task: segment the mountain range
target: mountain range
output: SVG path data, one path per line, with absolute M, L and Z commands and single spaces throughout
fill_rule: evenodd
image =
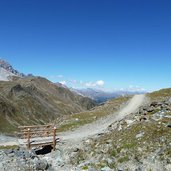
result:
M 3 60 L 1 60 L 0 71 L 0 87 L 0 132 L 10 132 L 16 129 L 18 125 L 22 125 L 43 124 L 47 123 L 52 122 L 58 117 L 63 115 L 67 115 L 87 110 L 93 108 L 96 104 L 94 101 L 86 97 L 84 97 L 70 91 L 69 89 L 51 82 L 45 78 L 32 76 L 26 76 L 16 70 L 9 64 Z
M 117 98 L 117 97 L 130 95 L 137 94 L 141 94 L 145 93 L 145 91 L 141 91 L 137 90 L 139 91 L 133 90 L 134 91 L 126 90 L 118 90 L 109 92 L 97 89 L 88 88 L 86 89 L 73 89 L 71 88 L 72 91 L 75 92 L 80 95 L 88 97 L 92 99 L 98 103 L 102 103 L 110 99 Z
M 93 100 L 97 103 L 102 103 L 110 99 L 116 98 L 116 97 L 128 95 L 137 94 L 145 93 L 145 91 L 135 90 L 117 90 L 109 92 L 98 89 L 89 88 L 85 89 L 80 89 L 68 88 L 67 86 L 60 83 L 56 83 L 57 86 L 65 88 L 71 90 L 72 92 L 82 96 L 91 98 Z M 26 75 L 18 71 L 12 67 L 9 63 L 2 59 L 0 59 L 0 80 L 3 81 L 9 81 L 14 79 L 28 77 L 33 76 L 32 74 Z

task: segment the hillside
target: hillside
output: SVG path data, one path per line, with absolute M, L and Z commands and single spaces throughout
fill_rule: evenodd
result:
M 78 112 L 84 111 L 91 108 L 95 106 L 94 102 L 88 98 L 83 97 L 75 94 L 70 91 L 70 90 L 60 86 L 56 85 L 44 78 L 38 77 L 29 77 L 25 78 L 21 78 L 14 81 L 0 81 L 0 109 L 1 107 L 0 114 L 0 132 L 10 132 L 16 129 L 18 125 L 42 124 L 53 121 L 58 117 L 62 115 L 67 115 Z
M 162 89 L 158 91 L 155 91 L 151 93 L 147 94 L 152 101 L 159 101 L 166 100 L 167 98 L 167 100 L 171 98 L 171 88 L 165 88 L 167 89 Z
M 135 112 L 130 113 L 129 115 L 119 121 L 115 122 L 109 126 L 105 133 L 98 134 L 82 141 L 77 151 L 73 151 L 74 147 L 70 149 L 68 147 L 67 150 L 70 150 L 71 155 L 67 152 L 70 159 L 68 162 L 78 170 L 89 170 L 93 169 L 97 171 L 103 170 L 116 171 L 114 170 L 141 171 L 162 171 L 160 170 L 170 171 L 171 169 L 171 104 L 171 89 L 164 89 L 159 91 L 147 94 L 146 97 L 146 102 Z

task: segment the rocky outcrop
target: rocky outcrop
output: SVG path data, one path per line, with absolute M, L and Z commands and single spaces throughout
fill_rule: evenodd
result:
M 16 149 L 12 149 L 0 150 L 0 170 L 2 171 L 11 170 L 16 171 L 21 170 L 19 171 L 34 170 L 49 170 L 50 168 L 50 166 L 47 161 L 42 159 L 40 155 L 40 157 L 37 155 L 36 154 L 34 150 L 30 151 L 24 150 L 26 149 L 17 148 Z

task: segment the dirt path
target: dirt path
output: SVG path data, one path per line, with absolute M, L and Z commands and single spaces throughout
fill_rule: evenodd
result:
M 13 146 L 18 145 L 18 139 L 17 138 L 8 136 L 0 135 L 0 146 Z
M 68 131 L 64 133 L 59 134 L 59 136 L 63 141 L 78 142 L 82 140 L 92 136 L 96 134 L 102 133 L 108 126 L 114 122 L 118 121 L 122 119 L 127 115 L 131 113 L 136 111 L 145 101 L 145 95 L 135 95 L 125 107 L 119 111 L 115 113 L 110 115 L 104 119 L 98 120 L 97 121 L 83 126 L 78 128 L 73 131 Z

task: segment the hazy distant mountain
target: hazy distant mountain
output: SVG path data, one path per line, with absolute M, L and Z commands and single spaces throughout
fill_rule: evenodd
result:
M 121 90 L 110 92 L 108 92 L 96 89 L 88 88 L 86 89 L 73 89 L 71 90 L 79 94 L 80 95 L 84 95 L 82 96 L 88 97 L 94 100 L 98 103 L 104 102 L 110 99 L 111 99 L 121 96 L 129 95 L 133 94 L 137 94 L 146 93 L 142 91 L 136 91 L 138 90 L 133 91 L 132 89 L 132 91 L 126 90 Z
M 0 59 L 0 80 L 3 81 L 8 81 L 12 79 L 12 77 L 16 77 L 15 76 L 19 77 L 23 77 L 25 76 L 24 74 L 19 72 L 12 67 L 9 63 L 2 59 Z

